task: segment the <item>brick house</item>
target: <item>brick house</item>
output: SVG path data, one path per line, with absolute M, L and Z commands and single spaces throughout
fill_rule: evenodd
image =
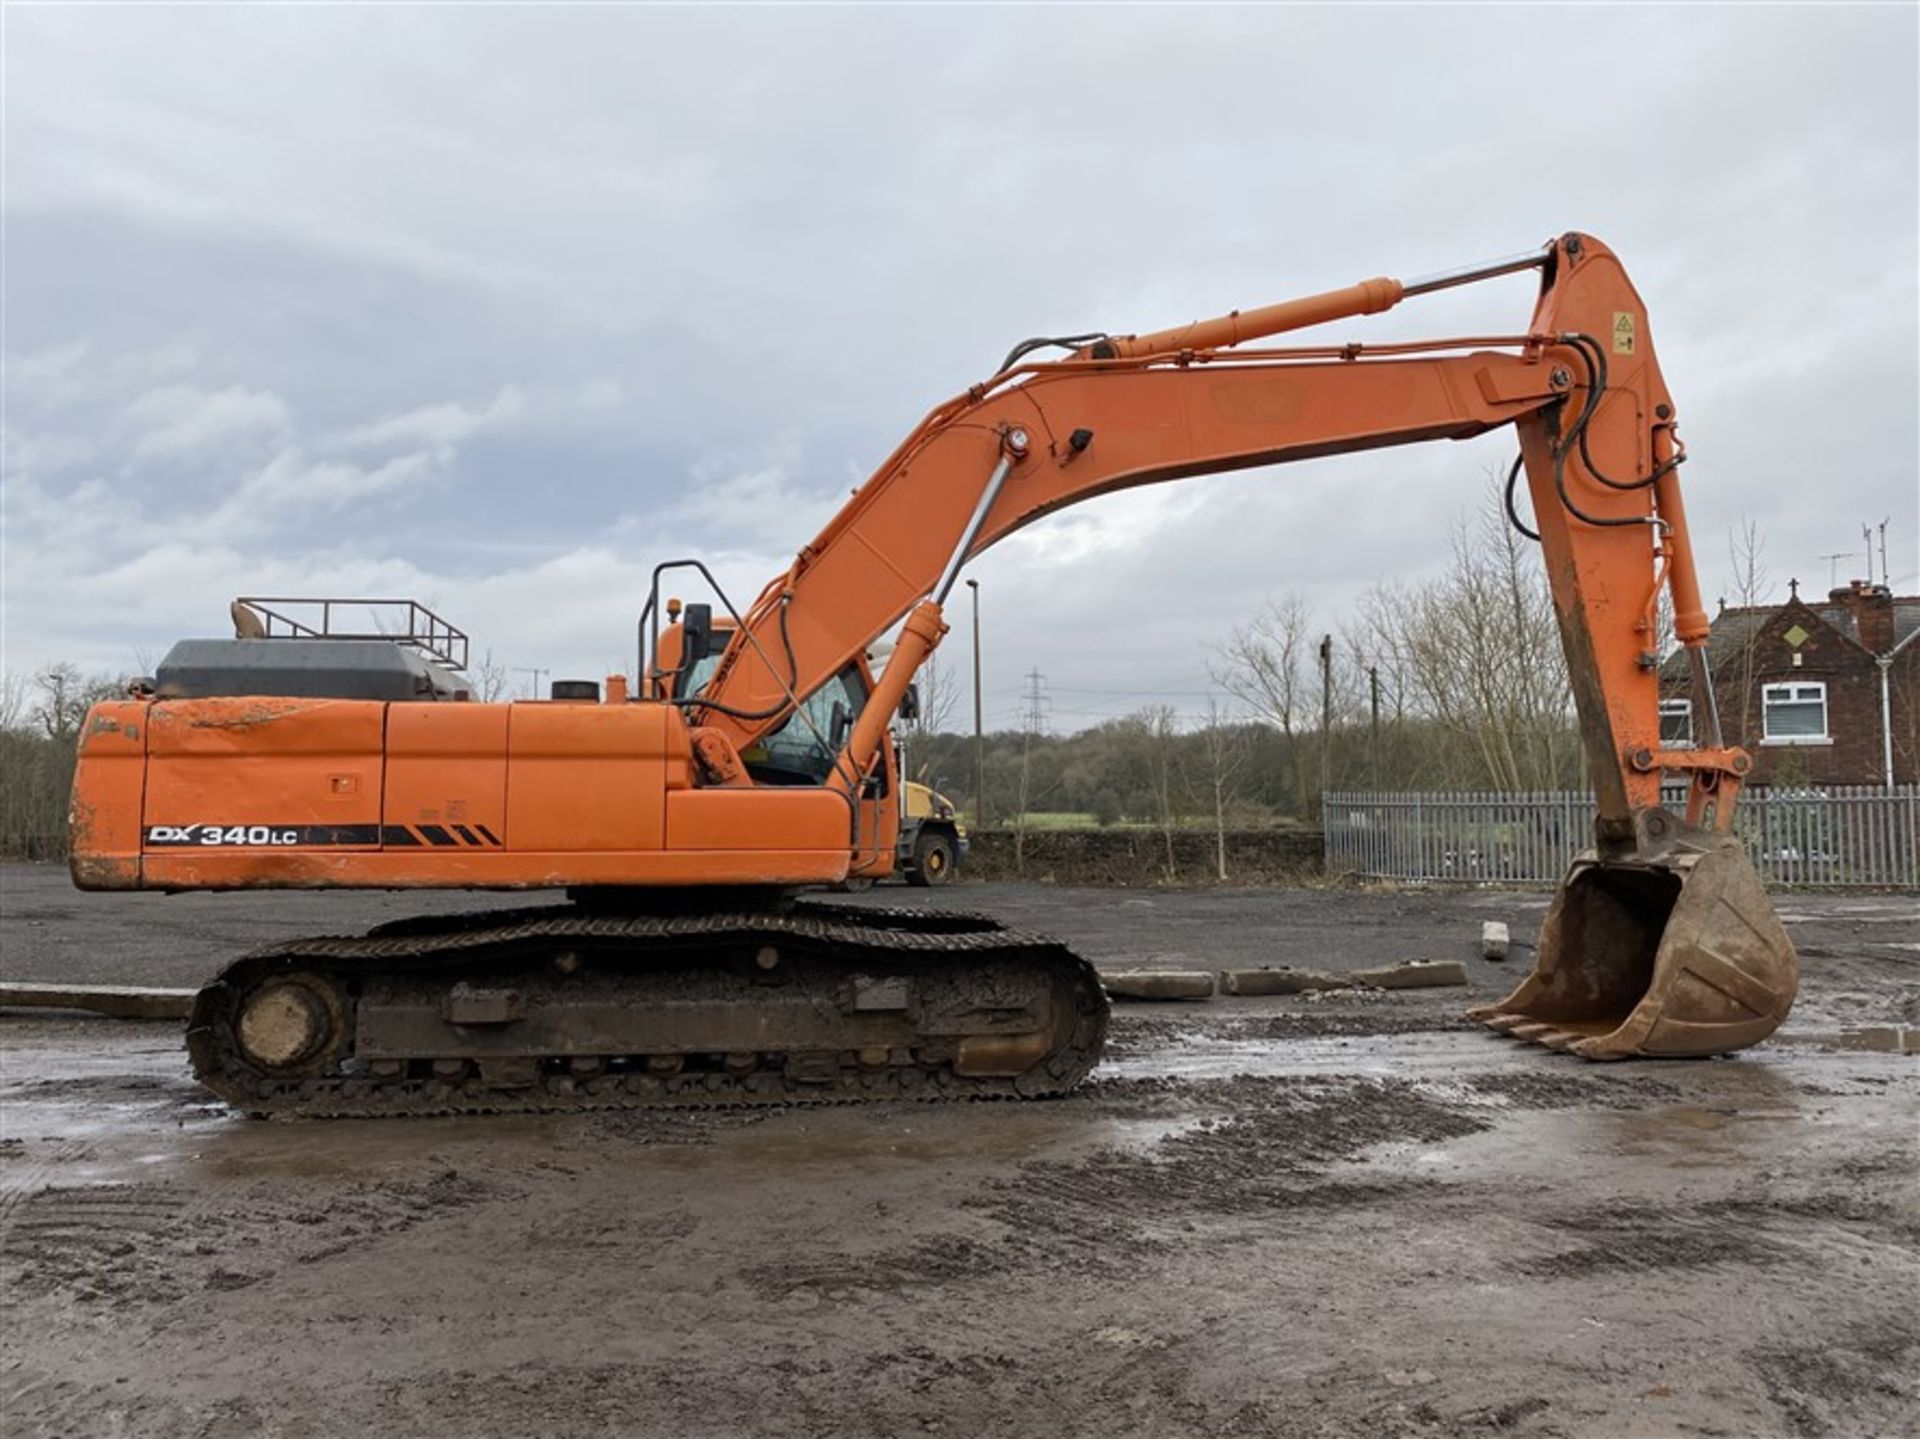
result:
M 1797 580 L 1782 605 L 1722 609 L 1712 620 L 1708 649 L 1725 741 L 1745 747 L 1756 759 L 1752 785 L 1880 785 L 1887 782 L 1889 740 L 1894 783 L 1920 782 L 1920 596 L 1894 596 L 1885 586 L 1856 581 L 1811 604 L 1799 597 Z M 1702 731 L 1693 709 L 1686 656 L 1676 651 L 1662 668 L 1662 737 L 1667 744 L 1692 744 Z

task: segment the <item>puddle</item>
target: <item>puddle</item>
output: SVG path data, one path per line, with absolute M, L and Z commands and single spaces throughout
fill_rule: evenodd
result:
M 535 1116 L 476 1116 L 474 1121 L 453 1117 L 415 1120 L 259 1121 L 227 1113 L 200 1134 L 195 1148 L 185 1158 L 197 1172 L 221 1179 L 370 1179 L 415 1169 L 427 1154 L 461 1169 L 488 1167 L 492 1156 L 484 1152 L 499 1146 L 520 1158 L 551 1153 L 569 1133 L 561 1127 L 578 1123 L 572 1116 L 544 1127 Z
M 1850 1027 L 1837 1032 L 1787 1031 L 1775 1036 L 1775 1042 L 1794 1046 L 1832 1048 L 1857 1052 L 1920 1055 L 1920 1027 L 1899 1025 Z
M 1786 1134 L 1778 1126 L 1796 1124 L 1803 1118 L 1797 1107 L 1752 1111 L 1732 1106 L 1712 1107 L 1681 1105 L 1614 1113 L 1606 1117 L 1612 1132 L 1611 1149 L 1620 1156 L 1655 1159 L 1672 1168 L 1713 1167 L 1723 1165 L 1754 1150 L 1780 1146 Z
M 1564 1065 L 1585 1063 L 1488 1034 L 1469 1032 L 1435 1032 L 1397 1035 L 1284 1040 L 1189 1038 L 1147 1053 L 1102 1063 L 1099 1075 L 1114 1078 L 1226 1079 L 1239 1076 L 1272 1077 L 1334 1073 L 1414 1079 L 1423 1075 L 1490 1071 L 1548 1063 Z
M 1578 1172 L 1598 1190 L 1670 1190 L 1674 1171 L 1737 1165 L 1748 1167 L 1770 1153 L 1785 1155 L 1804 1141 L 1804 1117 L 1793 1107 L 1752 1112 L 1729 1105 L 1665 1105 L 1645 1110 L 1508 1111 L 1487 1131 L 1435 1144 L 1385 1146 L 1366 1157 L 1368 1167 L 1392 1174 L 1416 1174 L 1466 1182 L 1486 1181 L 1506 1187 L 1533 1182 L 1546 1183 Z
M 171 1043 L 105 1048 L 68 1034 L 11 1046 L 0 1104 L 6 1135 L 18 1141 L 0 1178 L 6 1189 L 164 1180 L 339 1182 L 414 1174 L 425 1161 L 472 1173 L 564 1162 L 716 1177 L 746 1185 L 903 1168 L 959 1172 L 1106 1149 L 1145 1150 L 1202 1122 L 1196 1113 L 1114 1114 L 1108 1106 L 1071 1099 L 1040 1105 L 889 1105 L 774 1111 L 610 1111 L 587 1115 L 450 1118 L 403 1121 L 264 1123 L 235 1116 L 190 1083 L 184 1055 Z M 1766 1157 L 1823 1128 L 1836 1103 L 1856 1127 L 1911 1121 L 1895 1100 L 1920 1071 L 1899 1051 L 1920 1036 L 1915 1026 L 1878 1026 L 1839 1033 L 1797 1034 L 1739 1058 L 1713 1061 L 1633 1061 L 1601 1067 L 1472 1029 L 1290 1039 L 1189 1036 L 1102 1065 L 1101 1078 L 1202 1081 L 1297 1076 L 1407 1081 L 1441 1106 L 1477 1109 L 1495 1120 L 1494 1133 L 1378 1157 L 1383 1168 L 1418 1166 L 1422 1173 L 1604 1167 L 1625 1159 L 1661 1172 Z M 1551 1087 L 1588 1079 L 1626 1109 L 1540 1108 L 1517 1077 L 1539 1076 Z M 1878 1087 L 1841 1095 L 1832 1085 L 1853 1078 Z
M 1192 1130 L 1201 1118 L 1115 1118 L 1066 1101 L 1035 1110 L 984 1112 L 974 1104 L 928 1114 L 914 1106 L 864 1112 L 786 1110 L 750 1126 L 713 1134 L 711 1145 L 668 1145 L 647 1152 L 646 1163 L 675 1171 L 738 1165 L 756 1174 L 805 1174 L 821 1168 L 847 1168 L 894 1160 L 1014 1165 L 1029 1159 L 1057 1159 L 1076 1149 L 1149 1149 L 1167 1137 Z
M 10 1056 L 11 1084 L 0 1080 L 0 1107 L 6 1134 L 21 1144 L 6 1187 L 28 1190 L 56 1181 L 52 1169 L 38 1162 L 59 1151 L 58 1184 L 107 1185 L 144 1179 L 374 1181 L 416 1172 L 424 1159 L 471 1172 L 564 1158 L 570 1163 L 618 1162 L 676 1173 L 738 1171 L 743 1183 L 888 1166 L 1005 1165 L 1092 1148 L 1144 1149 L 1197 1123 L 1190 1117 L 1120 1117 L 1072 1100 L 1034 1106 L 897 1104 L 774 1111 L 603 1111 L 592 1114 L 452 1117 L 399 1121 L 260 1122 L 236 1115 L 192 1085 L 180 1050 L 171 1045 L 137 1053 L 48 1046 Z

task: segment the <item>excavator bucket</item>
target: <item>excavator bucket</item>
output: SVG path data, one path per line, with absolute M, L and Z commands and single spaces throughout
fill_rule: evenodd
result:
M 1469 1013 L 1496 1031 L 1596 1060 L 1644 1056 L 1704 1056 L 1742 1049 L 1770 1036 L 1789 1012 L 1797 987 L 1796 953 L 1738 839 L 1695 831 L 1657 860 L 1603 862 L 1591 851 L 1576 858 L 1542 926 L 1536 970 L 1505 1000 Z

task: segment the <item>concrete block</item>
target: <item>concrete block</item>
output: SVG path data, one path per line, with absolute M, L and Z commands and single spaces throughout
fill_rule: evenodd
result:
M 1920 1028 L 1900 1025 L 1854 1026 L 1843 1030 L 1838 1037 L 1838 1044 L 1845 1049 L 1890 1053 L 1920 1054 Z
M 1357 983 L 1384 989 L 1406 989 L 1461 986 L 1467 985 L 1468 980 L 1464 962 L 1446 960 L 1442 961 L 1413 961 L 1397 965 L 1354 972 L 1351 977 Z
M 1485 921 L 1482 928 L 1481 951 L 1483 958 L 1492 961 L 1503 961 L 1508 958 L 1510 943 L 1509 926 L 1503 921 Z
M 1220 986 L 1222 994 L 1250 996 L 1299 993 L 1353 987 L 1350 979 L 1324 972 L 1288 967 L 1261 967 L 1257 968 L 1220 971 Z
M 143 1020 L 183 1021 L 189 1017 L 196 990 L 185 989 L 118 986 L 81 986 L 0 982 L 0 1007 L 31 1007 L 89 1011 L 115 1018 Z
M 1206 971 L 1156 970 L 1104 971 L 1100 972 L 1101 981 L 1109 996 L 1120 999 L 1145 1000 L 1205 1000 L 1213 997 L 1215 990 L 1214 976 Z

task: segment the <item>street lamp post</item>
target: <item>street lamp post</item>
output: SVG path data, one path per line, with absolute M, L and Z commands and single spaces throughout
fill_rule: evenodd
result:
M 974 789 L 976 810 L 975 819 L 976 827 L 984 828 L 986 821 L 984 779 L 984 750 L 981 669 L 979 585 L 977 580 L 969 578 L 966 582 L 971 592 L 972 605 L 974 740 Z

